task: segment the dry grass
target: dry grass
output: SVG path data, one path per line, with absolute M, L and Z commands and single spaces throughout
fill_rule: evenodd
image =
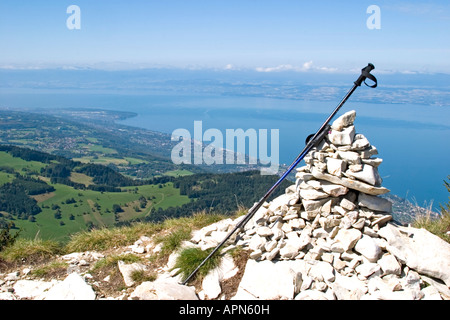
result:
M 434 218 L 429 214 L 425 214 L 417 215 L 414 222 L 413 222 L 412 226 L 416 228 L 423 228 L 434 234 L 438 236 L 449 243 L 450 243 L 450 235 L 446 232 L 450 232 L 450 213 L 444 211 L 438 218 Z
M 154 224 L 139 223 L 128 227 L 106 228 L 98 229 L 90 231 L 86 231 L 80 232 L 72 236 L 70 240 L 65 247 L 66 252 L 101 251 L 128 245 L 132 244 L 142 236 L 145 235 L 150 236 L 161 230 L 161 226 Z
M 42 262 L 49 258 L 53 257 L 57 254 L 61 253 L 61 247 L 59 243 L 53 241 L 37 239 L 32 240 L 26 239 L 17 239 L 13 244 L 4 248 L 0 253 L 0 258 L 1 258 L 8 262 L 19 262 L 33 264 Z

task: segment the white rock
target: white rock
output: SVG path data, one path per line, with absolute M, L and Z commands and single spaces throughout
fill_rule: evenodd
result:
M 219 271 L 215 269 L 213 269 L 205 276 L 202 282 L 202 287 L 205 294 L 209 299 L 215 299 L 220 295 L 222 291 L 220 283 L 221 277 Z
M 361 206 L 368 208 L 372 210 L 386 212 L 391 212 L 392 210 L 392 204 L 389 200 L 379 197 L 362 193 L 360 193 L 358 197 L 358 205 Z
M 300 247 L 297 242 L 296 242 L 289 240 L 287 242 L 286 240 L 286 245 L 282 248 L 281 248 L 279 252 L 281 257 L 285 259 L 293 259 L 296 257 L 300 250 Z
M 354 150 L 363 150 L 370 146 L 370 143 L 367 138 L 360 134 L 359 134 L 355 136 L 355 139 L 351 147 L 353 151 Z
M 223 241 L 223 240 L 228 234 L 228 232 L 222 231 L 212 231 L 210 235 L 210 239 L 217 243 L 217 244 Z
M 306 213 L 306 219 L 309 220 L 313 218 L 318 214 L 321 212 L 321 207 L 328 201 L 327 199 L 313 200 L 302 199 L 302 203 Z
M 322 228 L 327 229 L 333 228 L 340 225 L 341 221 L 341 217 L 339 217 L 335 215 L 330 215 L 322 220 L 321 219 L 321 224 Z
M 130 247 L 133 253 L 141 254 L 145 253 L 145 247 L 140 245 L 134 245 L 130 246 Z
M 382 237 L 386 239 L 388 243 L 387 250 L 398 259 L 403 262 L 409 267 L 423 274 L 440 279 L 448 286 L 450 286 L 450 244 L 424 229 L 408 228 L 402 228 L 407 234 L 400 232 L 400 229 L 388 223 L 385 227 L 381 228 L 378 234 Z
M 253 235 L 248 244 L 249 248 L 254 251 L 263 249 L 266 243 L 267 242 L 265 238 L 258 235 Z
M 265 255 L 266 259 L 270 261 L 272 260 L 279 254 L 280 250 L 279 248 L 275 248 L 270 251 L 271 252 L 266 252 Z
M 0 301 L 5 300 L 5 301 L 8 300 L 18 300 L 18 299 L 13 293 L 9 292 L 0 292 Z
M 387 214 L 381 217 L 377 218 L 371 222 L 371 226 L 382 227 L 389 221 L 392 220 L 392 215 Z
M 328 134 L 328 138 L 332 144 L 337 145 L 346 145 L 350 146 L 353 142 L 353 141 L 355 134 L 355 128 L 354 126 L 350 126 L 346 128 L 345 127 L 342 131 L 332 130 L 331 129 L 331 133 Z
M 381 249 L 374 240 L 370 237 L 366 235 L 363 235 L 361 239 L 357 242 L 354 248 L 355 251 L 358 252 L 368 259 L 371 262 L 376 262 L 378 259 L 381 253 Z
M 379 195 L 387 193 L 391 190 L 383 187 L 376 187 L 361 181 L 356 180 L 343 177 L 342 178 L 321 172 L 315 168 L 313 168 L 311 173 L 313 174 L 315 178 L 325 180 L 335 184 L 338 184 L 346 187 L 352 189 L 368 194 L 375 195 Z
M 242 292 L 245 291 L 255 298 L 264 300 L 281 299 L 293 299 L 294 295 L 301 285 L 301 274 L 292 267 L 294 261 L 282 261 L 274 262 L 265 260 L 260 262 L 253 260 L 248 260 L 245 269 L 243 277 L 239 285 L 236 297 L 243 296 Z
M 356 207 L 356 205 L 352 202 L 348 200 L 345 198 L 343 198 L 340 203 L 340 206 L 349 211 L 351 211 L 355 209 Z
M 361 231 L 360 231 L 356 229 L 340 229 L 335 238 L 335 240 L 339 242 L 344 251 L 347 251 L 353 248 L 362 235 Z
M 12 272 L 7 274 L 4 278 L 5 281 L 15 281 L 19 280 L 19 272 L 15 271 L 17 272 Z
M 359 265 L 355 268 L 355 271 L 362 275 L 362 276 L 366 278 L 370 276 L 375 273 L 380 271 L 380 266 L 376 263 L 366 262 L 368 263 L 363 263 Z
M 361 163 L 361 159 L 360 155 L 356 152 L 350 151 L 338 151 L 338 154 L 340 158 L 344 160 L 349 164 L 359 164 Z
M 314 200 L 321 199 L 329 197 L 329 196 L 327 193 L 323 192 L 313 189 L 301 189 L 300 192 L 300 197 L 304 199 L 310 200 Z
M 320 281 L 332 282 L 335 280 L 335 276 L 334 269 L 331 264 L 323 261 L 318 261 L 317 263 L 313 263 L 309 272 L 308 275 L 315 279 L 315 280 Z
M 193 287 L 181 285 L 175 282 L 170 282 L 166 280 L 157 280 L 153 282 L 144 282 L 138 286 L 136 288 L 130 296 L 131 300 L 199 300 L 195 292 L 195 288 Z
M 395 292 L 387 291 L 378 291 L 374 292 L 371 296 L 371 299 L 384 300 L 414 300 L 418 299 L 417 293 L 411 290 L 403 290 L 401 291 L 393 291 Z
M 346 171 L 345 174 L 350 177 L 353 178 L 360 180 L 369 184 L 373 186 L 380 186 L 382 182 L 382 180 L 380 176 L 376 167 L 371 166 L 367 164 L 364 164 L 361 171 L 356 171 L 356 172 L 349 170 Z
M 345 161 L 339 159 L 327 158 L 326 160 L 327 172 L 332 175 L 340 177 L 345 170 L 347 165 Z
M 335 281 L 330 285 L 332 289 L 338 300 L 358 300 L 368 291 L 367 287 L 364 282 L 360 280 L 355 276 L 344 276 L 339 273 L 336 273 Z
M 34 299 L 41 296 L 58 282 L 51 282 L 36 280 L 19 280 L 13 286 L 14 290 L 14 294 L 21 299 Z
M 250 259 L 254 259 L 255 260 L 259 259 L 262 255 L 262 253 L 263 253 L 261 249 L 257 249 L 253 251 L 252 251 L 249 256 Z
M 83 278 L 77 273 L 71 273 L 61 282 L 51 287 L 45 295 L 44 300 L 95 300 L 96 296 L 94 291 L 91 286 L 87 284 Z
M 424 295 L 425 296 L 421 299 L 424 300 L 442 300 L 442 298 L 439 292 L 436 288 L 432 286 L 429 286 L 421 290 Z
M 339 196 L 344 195 L 348 192 L 348 188 L 344 186 L 337 184 L 330 183 L 325 181 L 324 180 L 321 184 L 321 187 L 323 191 L 330 195 L 334 197 L 338 197 Z
M 132 278 L 133 273 L 137 271 L 145 271 L 145 265 L 138 263 L 127 264 L 122 261 L 118 261 L 118 267 L 123 277 L 126 286 L 129 287 L 134 285 L 134 281 Z
M 264 237 L 268 237 L 273 235 L 273 232 L 271 228 L 267 227 L 259 227 L 256 232 L 259 236 Z
M 379 158 L 370 158 L 368 159 L 361 159 L 362 163 L 370 165 L 374 167 L 378 167 L 383 161 L 383 159 Z
M 399 275 L 401 274 L 401 266 L 397 260 L 394 255 L 389 254 L 385 254 L 379 259 L 377 263 L 379 264 L 382 269 L 384 273 L 384 275 L 390 274 Z
M 295 297 L 295 300 L 328 300 L 328 296 L 323 292 L 317 290 L 309 289 L 308 290 L 302 291 Z
M 333 122 L 331 126 L 332 129 L 340 131 L 341 130 L 345 127 L 352 126 L 356 117 L 356 111 L 354 110 L 352 110 L 345 113 L 339 117 L 335 120 Z

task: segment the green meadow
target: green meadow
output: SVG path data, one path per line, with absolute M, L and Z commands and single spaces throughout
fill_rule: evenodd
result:
M 48 164 L 36 161 L 27 161 L 2 151 L 0 155 L 0 186 L 15 180 L 15 173 L 24 176 L 39 178 L 56 189 L 52 192 L 32 196 L 37 202 L 42 211 L 26 220 L 20 219 L 5 212 L 0 212 L 0 217 L 14 222 L 15 230 L 20 232 L 20 236 L 31 239 L 38 238 L 45 240 L 67 241 L 71 234 L 90 229 L 108 227 L 146 217 L 154 210 L 180 206 L 191 201 L 187 196 L 180 195 L 180 190 L 173 187 L 173 183 L 141 185 L 121 188 L 122 192 L 103 192 L 86 189 L 76 189 L 65 184 L 51 183 L 49 178 L 41 176 L 41 168 L 45 168 Z M 87 187 L 94 184 L 93 178 L 84 174 L 72 171 L 69 179 L 76 183 L 83 184 Z M 176 175 L 188 174 L 188 172 L 181 171 L 169 173 Z M 139 163 L 139 159 L 129 158 L 129 160 L 121 160 Z M 105 148 L 101 151 L 112 151 Z
M 187 196 L 181 196 L 179 190 L 173 187 L 171 182 L 164 185 L 148 185 L 122 188 L 123 192 L 101 192 L 90 190 L 78 190 L 62 184 L 50 184 L 56 188 L 54 192 L 34 196 L 42 210 L 42 212 L 34 216 L 34 221 L 14 219 L 14 223 L 21 231 L 20 237 L 31 238 L 38 237 L 45 240 L 49 239 L 60 241 L 65 241 L 69 239 L 70 235 L 91 228 L 99 228 L 110 227 L 117 223 L 138 219 L 150 214 L 152 210 L 160 208 L 165 209 L 172 206 L 180 206 L 191 201 Z M 145 205 L 141 205 L 140 197 L 147 199 Z M 120 206 L 120 212 L 114 211 L 114 205 Z

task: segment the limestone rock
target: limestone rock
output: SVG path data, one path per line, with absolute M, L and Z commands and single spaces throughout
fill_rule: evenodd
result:
M 61 282 L 51 287 L 45 295 L 44 300 L 95 300 L 96 296 L 94 291 L 91 286 L 87 284 L 83 278 L 77 273 L 71 273 Z
M 315 178 L 328 181 L 334 184 L 341 185 L 350 189 L 356 190 L 370 195 L 381 195 L 389 192 L 390 190 L 386 188 L 382 187 L 376 187 L 372 185 L 356 180 L 343 177 L 342 178 L 321 172 L 315 168 L 313 168 L 311 173 Z
M 134 281 L 132 278 L 133 273 L 137 271 L 143 271 L 145 270 L 145 266 L 141 263 L 137 263 L 127 264 L 122 261 L 118 261 L 118 267 L 123 277 L 126 286 L 130 287 L 130 286 L 134 285 Z
M 382 198 L 365 194 L 364 193 L 360 193 L 358 199 L 358 205 L 368 208 L 372 210 L 386 212 L 391 212 L 392 210 L 392 204 L 389 200 Z
M 352 145 L 355 134 L 355 126 L 345 127 L 342 131 L 332 130 L 331 129 L 331 133 L 328 134 L 328 138 L 332 144 L 339 145 L 337 146 L 346 145 Z
M 336 236 L 335 240 L 337 240 L 342 247 L 343 251 L 347 251 L 353 248 L 358 241 L 362 236 L 362 232 L 356 229 L 341 229 L 343 230 L 339 230 L 338 234 Z
M 331 158 L 329 158 L 326 160 L 327 172 L 330 174 L 336 176 L 341 177 L 343 172 L 346 170 L 347 164 L 344 160 Z
M 371 262 L 377 262 L 382 250 L 372 238 L 366 235 L 363 235 L 361 239 L 357 242 L 354 248 L 355 251 L 360 253 L 361 254 Z
M 401 266 L 397 260 L 394 255 L 389 254 L 385 254 L 377 262 L 380 266 L 385 275 L 389 274 L 400 275 L 401 273 Z
M 54 286 L 58 282 L 53 282 L 38 280 L 18 280 L 13 287 L 15 295 L 22 299 L 39 299 L 43 298 L 44 293 Z
M 133 300 L 198 300 L 198 296 L 196 295 L 194 287 L 186 286 L 173 282 L 161 280 L 157 280 L 153 282 L 144 282 L 138 286 L 136 288 L 133 292 L 130 297 Z
M 447 286 L 450 286 L 450 244 L 424 229 L 408 228 L 400 229 L 388 224 L 379 230 L 379 235 L 386 239 L 388 243 L 387 250 L 399 260 L 403 262 L 409 267 L 421 273 L 444 281 Z M 403 233 L 399 230 L 406 231 Z
M 248 260 L 243 277 L 240 283 L 236 297 L 241 296 L 241 292 L 244 291 L 253 296 L 253 298 L 265 300 L 278 299 L 293 299 L 301 284 L 301 274 L 293 269 L 288 261 L 278 261 L 280 262 L 264 261 L 258 262 L 254 260 Z
M 345 127 L 349 127 L 349 126 L 353 125 L 354 121 L 356 117 L 356 111 L 352 110 L 345 113 L 332 122 L 331 128 L 335 130 L 340 131 Z
M 373 186 L 377 186 L 377 187 L 381 185 L 382 180 L 378 172 L 377 168 L 372 166 L 368 164 L 364 164 L 361 171 L 353 172 L 352 170 L 348 170 L 344 173 L 348 176 L 352 178 L 360 180 L 369 184 Z

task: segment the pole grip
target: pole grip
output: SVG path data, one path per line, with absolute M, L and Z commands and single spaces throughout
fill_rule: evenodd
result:
M 361 70 L 361 74 L 357 80 L 353 83 L 357 86 L 361 86 L 361 85 L 363 82 L 368 86 L 372 88 L 378 87 L 377 86 L 377 80 L 370 72 L 374 69 L 375 69 L 374 65 L 372 63 L 368 63 L 368 65 L 364 68 Z M 372 85 L 367 84 L 365 81 L 368 78 L 374 82 L 374 84 Z

